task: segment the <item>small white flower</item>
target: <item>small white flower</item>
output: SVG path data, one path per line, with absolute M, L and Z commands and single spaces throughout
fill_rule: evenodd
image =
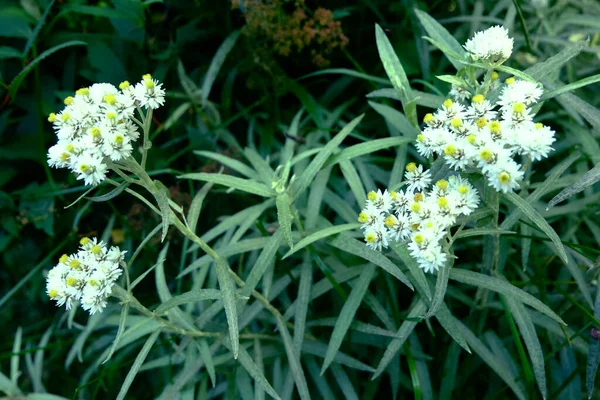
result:
M 418 166 L 414 163 L 409 163 L 406 167 L 405 178 L 408 184 L 408 190 L 412 192 L 424 190 L 428 186 L 431 181 L 431 174 L 429 170 L 424 170 L 423 165 L 418 165 Z
M 85 184 L 95 186 L 104 180 L 106 176 L 107 166 L 103 162 L 101 157 L 97 155 L 93 155 L 87 152 L 86 152 L 78 156 L 74 164 L 74 171 L 77 175 L 78 181 L 83 179 Z
M 512 53 L 513 47 L 513 39 L 508 36 L 508 30 L 500 26 L 494 26 L 483 31 L 478 32 L 463 46 L 473 60 L 480 60 L 494 65 L 498 65 L 508 59 Z
M 387 248 L 389 244 L 388 235 L 388 231 L 384 229 L 367 229 L 365 232 L 365 241 L 368 247 L 374 250 L 380 251 L 384 248 Z
M 367 208 L 371 205 L 377 210 L 381 212 L 387 212 L 392 205 L 392 198 L 390 194 L 386 188 L 383 193 L 381 190 L 376 191 L 370 191 L 367 196 Z
M 123 133 L 117 131 L 111 133 L 104 141 L 102 148 L 103 154 L 113 161 L 118 161 L 125 158 L 129 157 L 131 155 L 133 148 L 131 144 L 129 136 Z
M 420 268 L 422 268 L 426 273 L 430 273 L 436 271 L 445 266 L 447 256 L 439 245 L 431 245 L 422 251 L 417 259 Z
M 164 104 L 164 100 L 165 92 L 161 85 L 157 80 L 151 79 L 144 79 L 137 84 L 134 89 L 135 99 L 139 102 L 141 106 L 148 108 L 156 109 Z
M 497 163 L 494 167 L 487 170 L 486 175 L 491 186 L 498 191 L 506 192 L 511 191 L 519 187 L 519 183 L 523 177 L 523 173 L 520 169 L 520 167 L 516 162 L 511 159 L 509 159 L 502 162 Z

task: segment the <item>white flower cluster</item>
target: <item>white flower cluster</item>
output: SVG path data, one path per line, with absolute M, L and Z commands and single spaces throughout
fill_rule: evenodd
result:
M 478 168 L 487 178 L 489 185 L 498 191 L 507 192 L 519 187 L 519 183 L 524 174 L 520 165 L 512 158 L 518 155 L 528 156 L 532 160 L 539 160 L 546 157 L 551 150 L 555 132 L 550 128 L 539 123 L 533 123 L 533 108 L 544 91 L 535 83 L 509 78 L 503 88 L 498 100 L 492 103 L 481 94 L 474 95 L 469 104 L 463 104 L 464 92 L 454 88 L 455 100 L 447 99 L 435 113 L 426 115 L 424 119 L 426 127 L 417 137 L 416 148 L 422 156 L 428 157 L 434 154 L 442 157 L 454 169 L 460 171 L 470 168 Z
M 500 26 L 494 26 L 486 30 L 478 32 L 463 46 L 469 54 L 472 60 L 485 62 L 494 65 L 499 65 L 511 56 L 513 48 L 513 39 L 508 36 L 508 30 Z
M 378 251 L 388 247 L 390 241 L 400 241 L 407 242 L 412 255 L 425 272 L 433 272 L 444 266 L 448 255 L 441 246 L 450 226 L 455 225 L 457 216 L 470 214 L 478 206 L 479 198 L 477 191 L 468 181 L 459 176 L 450 176 L 447 181 L 443 179 L 431 186 L 431 174 L 420 165 L 409 163 L 406 168 L 407 190 L 369 192 L 366 206 L 359 215 L 358 220 L 362 225 L 367 246 Z
M 101 83 L 77 90 L 75 97 L 69 96 L 64 101 L 66 106 L 59 114 L 52 113 L 47 120 L 53 124 L 59 141 L 48 150 L 48 165 L 58 168 L 68 168 L 77 175 L 77 179 L 84 180 L 86 185 L 96 185 L 105 179 L 108 168 L 106 160 L 119 161 L 130 156 L 133 149 L 132 145 L 139 137 L 138 129 L 133 119 L 136 108 L 156 109 L 164 104 L 165 91 L 160 83 L 149 75 L 144 75 L 142 80 L 134 86 L 125 81 L 119 85 L 120 90 L 108 83 Z
M 60 306 L 65 305 L 68 311 L 76 301 L 80 301 L 82 308 L 92 314 L 103 311 L 107 298 L 111 293 L 113 285 L 122 272 L 119 264 L 123 261 L 124 253 L 117 247 L 112 247 L 108 249 L 102 241 L 98 242 L 96 238 L 83 238 L 80 242 L 81 246 L 78 252 L 69 256 L 65 254 L 61 256 L 57 265 L 48 272 L 46 287 L 48 296 Z

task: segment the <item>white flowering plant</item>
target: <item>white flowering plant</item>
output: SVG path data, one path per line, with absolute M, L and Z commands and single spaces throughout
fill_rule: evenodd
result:
M 248 144 L 244 149 L 226 127 L 216 106 L 208 99 L 215 72 L 237 40 L 238 32 L 231 35 L 216 54 L 200 88 L 178 63 L 183 92 L 172 90 L 148 73 L 138 83 L 95 83 L 64 98 L 64 107 L 47 117 L 56 139 L 47 151 L 48 166 L 69 171 L 85 187 L 79 201 L 103 202 L 128 195 L 145 206 L 158 222 L 134 248 L 135 239 L 116 240 L 113 217 L 102 234 L 70 235 L 44 276 L 47 300 L 67 312 L 57 311 L 57 324 L 70 346 L 64 365 L 69 369 L 78 358 L 87 368 L 79 380 L 77 397 L 93 398 L 92 384 L 115 365 L 128 371 L 114 391 L 118 400 L 150 389 L 134 386 L 148 373 L 155 397 L 162 399 L 232 397 L 251 398 L 390 398 L 402 391 L 423 399 L 450 398 L 456 380 L 469 396 L 477 391 L 469 383 L 486 365 L 493 373 L 486 397 L 549 398 L 562 391 L 556 376 L 564 377 L 569 340 L 578 352 L 590 354 L 588 395 L 600 357 L 600 342 L 583 343 L 580 333 L 566 325 L 568 307 L 557 300 L 559 288 L 510 283 L 508 273 L 525 281 L 535 272 L 528 262 L 534 255 L 562 268 L 556 275 L 581 290 L 574 302 L 581 309 L 592 303 L 589 280 L 574 262 L 582 258 L 577 246 L 557 233 L 553 214 L 544 210 L 586 185 L 560 176 L 577 161 L 577 153 L 560 159 L 568 145 L 564 128 L 545 113 L 545 102 L 594 81 L 553 87 L 549 78 L 586 45 L 578 41 L 549 60 L 522 71 L 509 66 L 519 45 L 512 31 L 498 24 L 475 32 L 461 44 L 426 12 L 414 11 L 433 53 L 443 52 L 457 73 L 437 76 L 430 93 L 413 89 L 422 82 L 410 81 L 383 28 L 375 26 L 375 40 L 388 80 L 352 72 L 384 86 L 368 94 L 369 105 L 384 118 L 391 137 L 373 138 L 366 133 L 371 126 L 365 114 L 356 117 L 344 106 L 330 110 L 309 100 L 282 129 L 287 138 L 267 155 L 255 145 L 254 127 L 263 116 L 249 117 Z M 223 166 L 217 174 L 194 165 L 184 171 L 168 170 L 195 193 L 188 205 L 181 206 L 150 166 L 153 143 L 190 110 L 200 115 L 198 125 L 210 124 L 209 133 L 240 151 L 236 156 L 203 149 L 194 152 Z M 154 112 L 177 98 L 184 101 L 160 126 Z M 21 396 L 15 379 L 0 374 L 0 388 L 10 396 Z M 539 201 L 547 194 L 568 188 L 551 203 Z M 373 155 L 382 150 L 395 154 L 390 163 Z M 18 330 L 12 353 L 20 353 L 22 331 Z M 522 266 L 516 263 L 515 239 L 520 240 Z M 155 246 L 158 259 L 150 264 L 141 254 L 152 254 Z M 491 320 L 503 312 L 509 327 Z M 40 347 L 47 345 L 54 326 L 41 338 Z M 542 348 L 542 328 L 553 348 Z M 545 181 L 536 171 L 552 166 Z M 508 330 L 515 344 L 495 333 Z M 566 362 L 559 366 L 552 357 L 559 352 Z M 37 361 L 26 360 L 34 372 L 38 369 Z M 401 111 L 389 105 L 399 100 Z M 513 352 L 524 367 L 518 369 Z

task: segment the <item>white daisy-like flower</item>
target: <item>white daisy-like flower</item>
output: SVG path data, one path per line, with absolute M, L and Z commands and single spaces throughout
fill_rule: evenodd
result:
M 431 181 L 431 174 L 429 170 L 424 170 L 423 165 L 418 165 L 418 166 L 414 163 L 409 163 L 406 167 L 405 178 L 408 184 L 408 190 L 412 192 L 424 190 L 428 186 Z
M 371 206 L 380 211 L 381 212 L 387 212 L 392 205 L 393 200 L 390 193 L 389 194 L 386 188 L 383 193 L 380 189 L 376 192 L 371 190 L 367 195 L 367 207 Z
M 485 62 L 494 65 L 498 65 L 508 59 L 512 53 L 513 47 L 513 39 L 508 36 L 508 30 L 500 26 L 494 26 L 483 31 L 478 32 L 463 46 L 473 60 Z
M 134 91 L 135 99 L 139 102 L 141 106 L 154 109 L 158 108 L 164 104 L 164 100 L 165 92 L 161 85 L 157 80 L 149 78 L 150 79 L 144 79 L 135 86 Z
M 107 166 L 103 162 L 102 158 L 97 155 L 93 155 L 87 152 L 85 152 L 76 158 L 73 170 L 77 175 L 77 180 L 83 180 L 86 185 L 96 186 L 106 178 Z
M 374 250 L 380 251 L 384 248 L 387 248 L 389 245 L 389 235 L 388 231 L 384 228 L 385 229 L 372 229 L 370 228 L 365 231 L 365 241 L 368 247 Z
M 421 252 L 420 257 L 416 258 L 418 263 L 420 268 L 421 268 L 427 273 L 431 273 L 438 270 L 443 267 L 444 267 L 447 259 L 447 255 L 446 254 L 439 245 L 431 245 Z
M 519 183 L 522 179 L 524 174 L 520 169 L 520 165 L 511 159 L 506 159 L 496 164 L 491 168 L 486 171 L 486 175 L 490 184 L 495 190 L 505 192 L 511 191 L 519 187 Z
M 449 94 L 455 101 L 462 102 L 469 99 L 471 97 L 471 93 L 467 90 L 459 86 L 452 84 L 451 87 Z
M 358 217 L 358 221 L 362 224 L 362 229 L 383 229 L 384 221 L 385 218 L 383 212 L 372 204 L 368 204 L 361 212 Z
M 119 161 L 128 157 L 131 155 L 133 148 L 130 139 L 127 135 L 117 131 L 118 132 L 112 132 L 104 141 L 102 148 L 103 154 L 113 161 Z

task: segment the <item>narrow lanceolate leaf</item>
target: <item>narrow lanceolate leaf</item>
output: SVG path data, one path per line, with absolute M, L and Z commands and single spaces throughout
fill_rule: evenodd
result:
M 120 194 L 122 192 L 129 186 L 129 182 L 124 181 L 109 192 L 103 195 L 99 196 L 86 197 L 86 200 L 87 199 L 94 202 L 102 202 L 110 200 L 114 198 Z
M 195 232 L 200 214 L 202 209 L 204 200 L 209 192 L 213 185 L 213 184 L 209 182 L 204 185 L 198 193 L 194 197 L 191 203 L 187 216 L 186 220 L 189 227 L 192 232 Z
M 399 256 L 401 260 L 409 270 L 414 279 L 421 294 L 428 299 L 431 299 L 432 294 L 423 270 L 418 265 L 414 258 L 410 256 L 408 249 L 406 244 L 401 244 L 397 242 L 394 242 L 390 244 L 391 249 Z
M 216 375 L 215 366 L 211 351 L 206 339 L 202 339 L 197 342 L 198 344 L 198 348 L 200 357 L 204 363 L 212 383 L 213 387 L 216 385 Z
M 77 46 L 87 46 L 87 43 L 82 41 L 77 40 L 73 40 L 58 45 L 51 48 L 45 51 L 41 54 L 35 59 L 28 63 L 26 67 L 13 79 L 9 86 L 8 94 L 13 100 L 22 82 L 32 69 L 36 67 L 40 62 L 46 58 L 59 50 L 70 47 Z
M 398 267 L 381 253 L 370 249 L 363 243 L 348 236 L 340 235 L 338 237 L 328 240 L 327 243 L 339 249 L 355 255 L 373 263 L 379 266 L 402 282 L 412 290 L 413 287 L 408 278 Z
M 583 48 L 588 45 L 588 41 L 580 41 L 568 46 L 557 54 L 542 62 L 536 63 L 524 72 L 539 81 L 548 78 L 564 65 L 571 59 L 579 54 Z
M 534 374 L 539 388 L 545 400 L 547 397 L 547 390 L 545 369 L 544 362 L 544 354 L 533 323 L 529 317 L 525 308 L 521 302 L 509 297 L 505 297 L 511 313 L 516 322 L 524 342 L 526 346 L 533 365 Z
M 239 36 L 241 31 L 237 30 L 230 34 L 220 46 L 212 60 L 208 70 L 204 78 L 201 89 L 201 104 L 205 105 L 209 96 L 212 87 L 215 81 L 220 69 L 229 53 L 235 44 Z
M 262 250 L 247 278 L 246 279 L 246 283 L 240 290 L 240 296 L 249 296 L 256 287 L 270 265 L 274 262 L 277 252 L 283 241 L 283 236 L 282 232 L 279 228 L 269 239 L 267 243 L 264 245 Z
M 125 326 L 128 314 L 129 307 L 129 303 L 125 303 L 122 308 L 118 327 L 116 335 L 114 339 L 107 357 L 103 362 L 104 363 L 110 360 L 113 354 L 125 329 Z
M 443 303 L 448 284 L 448 281 L 450 270 L 453 266 L 454 262 L 454 257 L 449 257 L 445 265 L 438 270 L 435 290 L 431 305 L 428 311 L 423 318 L 429 318 L 437 313 L 438 309 Z
M 292 215 L 290 198 L 287 192 L 279 194 L 276 198 L 276 205 L 279 224 L 281 229 L 283 233 L 284 238 L 290 248 L 294 247 L 292 236 Z
M 592 336 L 589 348 L 587 365 L 586 372 L 586 386 L 588 398 L 591 399 L 594 391 L 595 383 L 595 379 L 598 367 L 600 363 L 600 340 Z M 600 283 L 598 283 L 594 307 L 594 316 L 596 319 L 600 319 Z
M 305 247 L 319 240 L 345 231 L 358 229 L 361 225 L 357 223 L 355 224 L 345 224 L 329 227 L 315 232 L 304 238 L 295 244 L 294 248 L 289 250 L 284 256 L 283 259 L 284 259 Z
M 284 346 L 287 355 L 289 366 L 293 376 L 299 396 L 303 400 L 310 400 L 310 394 L 304 373 L 301 365 L 299 356 L 295 349 L 290 335 L 285 322 L 281 316 L 277 316 L 277 324 Z
M 193 303 L 206 300 L 212 300 L 221 298 L 221 294 L 218 290 L 214 289 L 195 289 L 173 297 L 159 305 L 154 312 L 156 315 L 160 315 L 175 307 L 185 304 L 189 303 Z
M 556 205 L 582 191 L 599 181 L 600 181 L 600 163 L 590 170 L 582 177 L 578 181 L 564 189 L 558 194 L 554 197 L 551 200 L 548 204 L 548 209 Z
M 566 263 L 568 262 L 564 247 L 559 237 L 551 226 L 546 221 L 537 210 L 532 207 L 533 206 L 514 192 L 504 193 L 504 197 L 505 197 L 514 204 L 536 225 L 550 238 L 556 247 L 560 258 Z
M 401 325 L 397 333 L 398 337 L 393 339 L 389 344 L 372 378 L 375 379 L 383 372 L 396 354 L 400 349 L 410 334 L 411 334 L 418 322 L 414 320 L 423 314 L 427 307 L 423 301 L 419 300 L 411 309 L 406 320 Z
M 445 49 L 440 48 L 445 53 L 444 49 L 451 50 L 461 58 L 466 58 L 466 52 L 457 40 L 445 28 L 429 15 L 421 10 L 415 9 L 416 15 L 430 37 L 442 46 Z M 457 70 L 463 67 L 460 62 L 450 59 L 450 61 Z
M 18 387 L 18 379 L 21 373 L 19 369 L 19 364 L 21 347 L 22 343 L 22 328 L 19 326 L 16 332 L 12 350 L 12 355 L 10 361 L 10 379 L 13 387 Z
M 457 343 L 471 355 L 471 351 L 467 343 L 461 332 L 456 324 L 456 319 L 451 313 L 446 304 L 442 302 L 437 311 L 435 316 L 438 321 L 446 331 L 455 341 Z
M 372 140 L 351 146 L 341 151 L 329 159 L 325 165 L 326 166 L 334 165 L 342 161 L 347 161 L 360 156 L 373 153 L 380 150 L 395 147 L 404 144 L 412 142 L 413 138 L 397 136 L 398 137 L 392 137 Z
M 194 154 L 212 159 L 218 162 L 224 166 L 237 172 L 251 179 L 258 179 L 258 175 L 256 171 L 240 161 L 222 154 L 208 151 L 194 151 Z
M 392 84 L 399 92 L 400 97 L 404 106 L 408 101 L 412 100 L 412 93 L 408 79 L 399 59 L 394 50 L 389 40 L 381 27 L 376 23 L 376 41 L 379 55 L 385 70 Z
M 235 293 L 234 290 L 234 284 L 229 275 L 229 266 L 226 261 L 226 260 L 219 257 L 215 261 L 216 271 L 223 302 L 223 304 L 226 314 L 232 350 L 234 358 L 238 358 L 239 346 L 238 316 L 237 314 Z
M 320 373 L 323 374 L 330 365 L 339 349 L 346 334 L 354 318 L 356 312 L 361 303 L 371 281 L 375 273 L 375 264 L 370 264 L 365 267 L 360 275 L 355 282 L 351 292 L 340 313 L 331 336 L 324 362 Z
M 126 377 L 124 382 L 117 396 L 117 400 L 123 400 L 125 397 L 132 383 L 140 368 L 144 362 L 147 356 L 162 330 L 158 329 L 151 334 L 146 341 L 140 352 L 136 358 L 129 372 Z
M 539 300 L 528 293 L 504 280 L 479 273 L 460 269 L 453 269 L 450 273 L 449 278 L 456 281 L 488 289 L 512 298 L 528 305 L 553 319 L 561 324 L 566 325 L 566 323 L 553 311 Z
M 517 382 L 517 378 L 511 370 L 503 363 L 498 361 L 494 355 L 476 335 L 458 320 L 456 322 L 461 330 L 469 345 L 473 350 L 513 391 L 518 399 L 526 399 L 526 397 L 522 387 Z
M 275 391 L 262 372 L 245 349 L 243 347 L 239 349 L 239 356 L 238 360 L 242 366 L 261 388 L 272 397 L 275 399 L 280 399 L 280 398 L 276 391 Z
M 275 194 L 267 185 L 253 180 L 240 178 L 228 175 L 209 173 L 191 173 L 179 176 L 180 179 L 189 179 L 210 182 L 228 187 L 228 188 L 235 189 L 265 197 L 271 197 Z
M 553 98 L 561 94 L 569 92 L 588 85 L 600 82 L 600 74 L 596 74 L 598 75 L 591 76 L 572 83 L 558 88 L 550 92 L 545 93 L 541 98 L 540 101 L 545 101 Z
M 456 235 L 455 238 L 456 239 L 475 236 L 491 235 L 510 234 L 515 234 L 515 231 L 511 231 L 499 229 L 485 228 L 475 228 L 473 229 L 463 230 Z
M 155 180 L 155 183 L 158 189 L 159 190 L 155 193 L 155 197 L 158 204 L 161 215 L 162 228 L 161 239 L 161 243 L 165 239 L 167 235 L 170 222 L 170 216 L 171 210 L 169 204 L 169 192 L 167 188 L 159 181 Z
M 309 187 L 317 173 L 319 172 L 329 157 L 337 148 L 341 143 L 354 129 L 357 126 L 364 116 L 364 114 L 354 119 L 349 123 L 334 137 L 324 146 L 294 183 L 292 186 L 293 199 L 295 199 Z

